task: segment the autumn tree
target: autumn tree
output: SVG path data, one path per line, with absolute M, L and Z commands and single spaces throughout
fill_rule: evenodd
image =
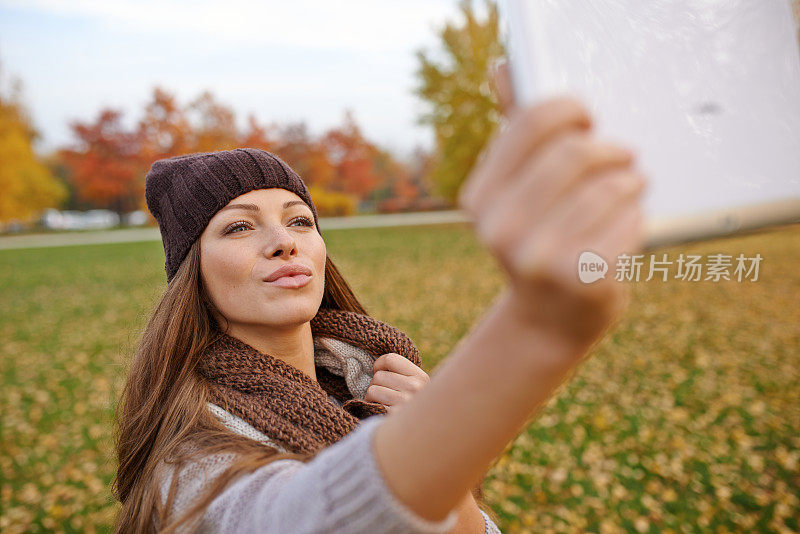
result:
M 406 164 L 409 172 L 409 179 L 416 187 L 421 197 L 432 197 L 434 188 L 431 178 L 432 170 L 434 162 L 434 157 L 432 153 L 420 145 L 416 145 L 412 151 L 408 161 Z
M 346 110 L 343 124 L 339 127 L 331 129 L 323 136 L 322 142 L 326 148 L 328 156 L 335 170 L 335 181 L 332 185 L 334 190 L 351 194 L 361 199 L 365 198 L 378 186 L 380 179 L 375 169 L 375 158 L 378 154 L 378 148 L 364 137 L 356 122 L 351 110 Z
M 420 49 L 417 53 L 419 67 L 416 73 L 421 83 L 414 92 L 428 103 L 430 111 L 419 117 L 419 123 L 432 125 L 435 132 L 436 152 L 432 172 L 432 179 L 436 186 L 437 193 L 452 201 L 456 198 L 459 188 L 473 167 L 481 151 L 500 121 L 499 105 L 491 90 L 488 70 L 491 62 L 505 54 L 498 33 L 498 12 L 496 4 L 491 0 L 485 0 L 486 16 L 482 21 L 477 18 L 471 0 L 462 0 L 459 7 L 463 20 L 459 23 L 447 23 L 439 33 L 443 47 L 443 61 L 436 62 Z
M 307 185 L 333 190 L 333 184 L 336 178 L 336 172 L 330 160 L 325 145 L 318 139 L 314 139 L 304 122 L 296 122 L 277 127 L 275 134 L 276 138 L 273 151 L 299 174 Z
M 380 184 L 370 196 L 372 200 L 376 201 L 378 206 L 385 209 L 387 205 L 401 207 L 407 207 L 412 201 L 420 196 L 421 191 L 413 181 L 408 167 L 395 159 L 393 155 L 386 150 L 377 149 L 373 157 L 373 164 L 375 172 L 380 178 Z
M 178 102 L 175 96 L 160 87 L 155 87 L 150 101 L 146 104 L 143 116 L 140 120 L 138 126 L 141 145 L 141 156 L 144 161 L 151 163 L 160 159 L 190 152 L 192 148 L 193 137 L 186 111 Z
M 109 209 L 121 215 L 139 208 L 144 194 L 144 178 L 145 166 L 141 154 L 141 139 L 138 131 L 127 131 L 122 123 L 122 112 L 110 109 L 102 109 L 94 121 L 87 123 L 74 120 L 70 126 L 74 136 L 78 139 L 77 146 L 60 151 L 60 158 L 69 168 L 70 179 L 80 199 L 91 203 L 97 207 Z
M 232 108 L 218 101 L 209 91 L 205 91 L 188 105 L 187 112 L 191 126 L 192 137 L 191 152 L 205 152 L 234 149 L 238 147 L 239 136 L 236 124 L 235 113 Z
M 147 170 L 156 160 L 190 152 L 208 152 L 241 147 L 260 148 L 277 154 L 293 168 L 315 194 L 321 213 L 342 215 L 353 213 L 360 201 L 397 197 L 409 202 L 418 197 L 421 191 L 406 165 L 368 140 L 362 133 L 351 111 L 346 111 L 342 125 L 329 130 L 321 136 L 312 136 L 304 123 L 264 126 L 253 115 L 249 116 L 245 129 L 241 133 L 237 127 L 235 112 L 207 91 L 185 106 L 166 90 L 156 86 L 135 129 L 127 132 L 122 124 L 120 112 L 104 109 L 94 122 L 72 124 L 77 146 L 62 150 L 52 168 L 66 176 L 76 194 L 69 203 L 77 205 L 87 202 L 94 206 L 111 208 L 119 212 L 144 207 L 143 187 Z
M 271 152 L 275 151 L 276 141 L 273 137 L 273 133 L 266 127 L 260 124 L 254 115 L 250 114 L 248 117 L 247 128 L 241 136 L 239 145 L 242 147 L 257 148 Z
M 0 91 L 0 224 L 11 220 L 24 221 L 31 221 L 45 208 L 58 206 L 67 195 L 66 188 L 35 155 L 32 145 L 38 136 L 22 103 L 20 95 L 21 91 L 19 82 L 15 82 L 10 95 Z M 0 82 L 4 81 L 0 75 Z

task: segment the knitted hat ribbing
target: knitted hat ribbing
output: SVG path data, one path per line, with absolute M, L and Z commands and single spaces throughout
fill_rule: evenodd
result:
M 281 188 L 296 193 L 312 210 L 316 228 L 320 234 L 317 212 L 304 182 L 288 165 L 275 155 L 260 149 L 240 148 L 234 150 L 188 154 L 160 160 L 153 163 L 146 177 L 145 192 L 147 206 L 159 225 L 166 257 L 165 268 L 168 282 L 173 278 L 194 241 L 198 239 L 213 216 L 233 199 L 252 190 L 274 188 Z

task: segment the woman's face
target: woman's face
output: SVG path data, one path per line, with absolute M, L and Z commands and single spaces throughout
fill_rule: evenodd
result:
M 279 188 L 253 190 L 235 198 L 214 215 L 200 237 L 202 280 L 213 303 L 231 326 L 230 331 L 255 326 L 294 326 L 309 321 L 316 315 L 323 297 L 326 248 L 323 238 L 315 227 L 312 210 L 295 193 Z M 279 268 L 287 265 L 302 266 L 310 270 L 310 281 L 301 287 L 282 287 L 281 282 L 293 281 L 285 278 L 276 283 L 266 282 L 267 278 Z M 294 283 L 301 282 L 306 277 L 295 277 Z

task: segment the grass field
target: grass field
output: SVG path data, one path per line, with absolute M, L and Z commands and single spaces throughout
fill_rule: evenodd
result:
M 665 250 L 674 261 L 679 253 L 762 255 L 758 281 L 693 282 L 677 280 L 632 283 L 632 303 L 624 317 L 490 470 L 484 489 L 504 532 L 750 532 L 800 532 L 800 225 L 771 232 Z M 138 332 L 165 285 L 161 242 L 0 251 L 0 360 L 2 405 L 0 531 L 109 531 L 116 509 L 108 488 L 115 470 L 111 438 L 113 409 Z M 437 226 L 330 231 L 325 233 L 328 250 L 372 315 L 407 332 L 420 349 L 426 370 L 431 372 L 486 309 L 505 283 L 498 266 L 463 223 Z

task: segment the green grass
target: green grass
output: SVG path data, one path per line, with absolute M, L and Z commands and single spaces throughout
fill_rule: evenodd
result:
M 763 255 L 758 282 L 656 282 L 633 283 L 629 311 L 491 468 L 486 481 L 486 496 L 504 532 L 797 531 L 800 503 L 800 229 L 797 225 L 766 233 L 668 249 L 671 260 L 681 253 Z M 113 410 L 138 333 L 165 284 L 161 242 L 0 251 L 0 368 L 2 380 L 0 531 L 109 531 L 116 508 L 108 488 L 114 472 L 111 435 Z M 407 332 L 420 349 L 426 370 L 431 372 L 488 307 L 505 282 L 499 267 L 464 224 L 330 231 L 324 234 L 329 251 L 371 314 Z

